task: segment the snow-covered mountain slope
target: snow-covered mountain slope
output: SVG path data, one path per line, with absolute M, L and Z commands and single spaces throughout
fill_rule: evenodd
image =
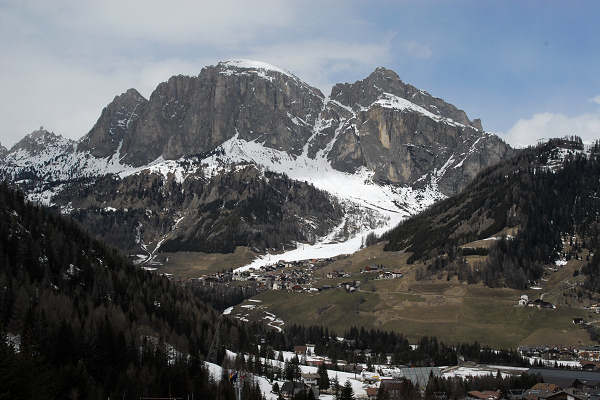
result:
M 188 250 L 204 248 L 204 240 L 223 240 L 225 232 L 235 233 L 234 219 L 239 218 L 249 235 L 231 240 L 241 244 L 247 238 L 262 251 L 273 247 L 272 240 L 250 232 L 276 225 L 282 233 L 286 223 L 286 246 L 303 241 L 295 250 L 274 257 L 292 259 L 332 255 L 355 251 L 369 232 L 381 233 L 433 203 L 462 189 L 479 170 L 511 155 L 513 151 L 496 136 L 483 131 L 479 120 L 470 121 L 463 111 L 401 81 L 394 72 L 380 67 L 364 80 L 351 84 L 336 85 L 328 97 L 286 70 L 261 62 L 236 60 L 204 68 L 197 77 L 176 76 L 159 85 L 147 101 L 133 88 L 115 98 L 104 110 L 94 128 L 77 143 L 42 130 L 30 134 L 0 158 L 0 174 L 22 186 L 30 198 L 60 207 L 86 223 L 113 227 L 119 217 L 131 238 L 121 235 L 118 243 L 135 241 L 150 254 L 178 243 Z M 317 200 L 326 213 L 315 213 L 288 196 L 301 193 Z M 250 182 L 261 189 L 246 188 L 235 196 L 229 184 L 233 178 L 240 189 Z M 275 192 L 267 186 L 288 180 L 306 185 L 293 188 L 288 181 Z M 260 210 L 262 204 L 270 204 L 263 216 Z M 248 173 L 249 164 L 260 174 Z M 266 263 L 272 259 L 265 257 L 255 263 Z M 327 207 L 321 194 L 329 197 Z

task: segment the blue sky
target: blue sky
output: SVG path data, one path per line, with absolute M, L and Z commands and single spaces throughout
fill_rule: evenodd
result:
M 446 100 L 465 110 L 471 118 L 481 117 L 485 129 L 498 133 L 514 145 L 534 143 L 537 138 L 576 133 L 589 140 L 600 136 L 600 26 L 597 22 L 600 3 L 595 1 L 361 1 L 210 1 L 118 1 L 86 2 L 61 0 L 51 1 L 0 1 L 0 85 L 4 93 L 0 115 L 0 142 L 8 146 L 40 125 L 68 137 L 79 138 L 91 128 L 103 108 L 115 95 L 133 86 L 147 97 L 157 84 L 175 74 L 197 74 L 203 66 L 233 58 L 250 58 L 269 62 L 291 71 L 308 82 L 326 91 L 335 83 L 362 79 L 379 65 L 394 69 L 403 80 Z

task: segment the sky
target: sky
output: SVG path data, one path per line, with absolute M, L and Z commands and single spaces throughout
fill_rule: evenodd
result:
M 77 0 L 0 0 L 0 121 L 0 143 L 8 147 L 39 126 L 77 140 L 89 131 L 107 103 L 132 86 L 148 97 L 157 84 L 176 74 L 197 75 L 203 67 L 223 60 L 244 58 L 268 62 L 290 71 L 327 94 L 334 83 L 361 80 L 380 65 L 396 71 L 402 80 L 464 109 L 471 119 L 480 117 L 486 130 L 496 133 L 513 145 L 529 145 L 542 138 L 576 134 L 588 142 L 600 137 L 600 23 L 600 1 L 457 0 L 372 1 L 293 1 L 107 0 L 90 2 Z

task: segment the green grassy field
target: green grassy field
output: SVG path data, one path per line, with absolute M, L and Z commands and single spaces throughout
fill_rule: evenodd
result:
M 223 254 L 219 253 L 186 252 L 168 253 L 161 253 L 158 260 L 165 264 L 161 267 L 161 272 L 170 273 L 182 278 L 191 278 L 200 276 L 206 274 L 222 271 L 226 269 L 239 267 L 247 264 L 255 258 L 256 254 L 247 248 L 243 247 L 237 247 L 234 253 Z
M 361 280 L 361 289 L 352 295 L 341 289 L 330 289 L 316 294 L 292 293 L 285 291 L 267 291 L 256 296 L 263 307 L 289 323 L 326 326 L 340 334 L 352 325 L 398 331 L 414 339 L 426 335 L 436 336 L 447 342 L 468 342 L 477 341 L 494 346 L 513 347 L 522 344 L 544 344 L 569 345 L 591 343 L 586 330 L 572 324 L 573 317 L 593 319 L 580 303 L 565 295 L 568 286 L 581 281 L 581 276 L 574 278 L 572 273 L 583 265 L 582 261 L 573 260 L 557 272 L 550 273 L 542 284 L 542 290 L 519 291 L 506 288 L 489 288 L 481 284 L 469 285 L 455 280 L 438 279 L 415 281 L 415 270 L 424 264 L 406 264 L 410 254 L 402 252 L 383 252 L 383 243 L 362 250 L 352 255 L 341 257 L 315 272 L 314 286 L 331 285 L 350 280 Z M 177 253 L 160 255 L 169 258 L 162 270 L 183 278 L 193 277 L 247 264 L 257 255 L 246 248 L 239 248 L 232 254 Z M 386 269 L 403 271 L 404 278 L 391 280 L 373 280 L 374 275 L 367 277 L 359 271 L 370 264 L 382 264 Z M 558 305 L 556 310 L 538 309 L 515 306 L 523 293 L 534 299 L 544 294 L 544 299 Z M 326 279 L 326 272 L 334 270 L 343 270 L 351 274 L 350 278 Z M 493 241 L 480 241 L 469 245 L 474 247 L 486 245 Z M 484 260 L 479 256 L 469 256 L 469 263 Z
M 520 344 L 590 344 L 588 333 L 572 324 L 572 318 L 586 315 L 583 309 L 563 308 L 552 310 L 542 310 L 515 306 L 519 293 L 501 289 L 493 289 L 482 287 L 471 287 L 463 288 L 461 284 L 432 284 L 430 288 L 421 282 L 411 293 L 389 291 L 377 284 L 390 281 L 377 281 L 375 292 L 363 291 L 351 294 L 341 289 L 333 289 L 316 294 L 301 294 L 282 291 L 270 291 L 259 294 L 255 299 L 261 299 L 263 305 L 287 322 L 306 325 L 317 324 L 329 327 L 340 334 L 351 325 L 393 330 L 414 338 L 427 335 L 436 336 L 448 342 L 468 342 L 477 341 L 494 346 L 514 347 Z
M 402 333 L 414 339 L 426 335 L 436 336 L 447 342 L 469 342 L 478 341 L 492 346 L 515 347 L 521 344 L 546 344 L 567 345 L 592 343 L 586 330 L 572 324 L 573 317 L 590 317 L 580 304 L 569 304 L 558 302 L 559 308 L 552 310 L 517 306 L 518 298 L 525 293 L 533 300 L 544 293 L 544 299 L 553 301 L 559 299 L 565 279 L 572 275 L 573 270 L 580 267 L 580 261 L 572 261 L 563 269 L 550 276 L 543 289 L 521 291 L 505 288 L 490 288 L 481 284 L 469 285 L 455 280 L 439 279 L 416 281 L 414 272 L 419 265 L 409 265 L 405 262 L 409 255 L 402 252 L 382 252 L 382 244 L 364 249 L 353 255 L 339 259 L 318 271 L 315 275 L 324 277 L 327 271 L 342 270 L 351 273 L 352 277 L 343 279 L 320 279 L 315 286 L 353 279 L 360 280 L 362 284 L 359 292 L 351 294 L 341 289 L 333 289 L 314 294 L 301 294 L 282 291 L 260 293 L 256 298 L 262 300 L 262 304 L 288 323 L 296 323 L 305 325 L 316 324 L 326 326 L 340 334 L 351 325 L 393 330 Z M 388 269 L 396 269 L 405 272 L 404 278 L 392 280 L 367 280 L 359 272 L 365 265 L 382 264 Z

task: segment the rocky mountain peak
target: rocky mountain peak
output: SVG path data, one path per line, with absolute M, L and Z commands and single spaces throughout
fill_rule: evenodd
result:
M 39 129 L 34 131 L 27 135 L 12 147 L 8 153 L 11 154 L 23 153 L 29 156 L 35 156 L 43 152 L 47 152 L 50 148 L 56 151 L 70 151 L 75 143 L 75 141 L 63 137 L 40 127 Z
M 368 77 L 352 84 L 348 83 L 337 84 L 332 89 L 331 98 L 358 111 L 369 107 L 379 99 L 392 95 L 402 98 L 442 118 L 447 118 L 462 124 L 482 131 L 481 120 L 470 121 L 465 112 L 439 98 L 434 97 L 425 91 L 403 82 L 395 72 L 384 67 L 377 67 Z
M 103 110 L 97 122 L 87 135 L 83 138 L 78 145 L 78 150 L 82 151 L 89 150 L 96 157 L 107 157 L 115 153 L 128 133 L 132 132 L 145 106 L 149 102 L 135 89 L 131 88 L 125 92 L 115 97 Z
M 148 100 L 137 108 L 130 123 L 116 135 L 111 135 L 110 121 L 124 122 L 122 118 L 102 118 L 112 110 L 107 108 L 99 121 L 79 148 L 83 150 L 100 146 L 100 150 L 95 149 L 93 154 L 105 157 L 116 149 L 121 142 L 120 155 L 125 163 L 136 166 L 143 165 L 160 157 L 171 159 L 208 152 L 235 136 L 250 141 L 256 141 L 268 147 L 299 155 L 305 143 L 312 134 L 312 128 L 323 105 L 323 94 L 283 69 L 265 63 L 245 60 L 222 62 L 216 65 L 203 68 L 198 76 L 173 76 L 167 81 L 159 84 Z M 126 112 L 132 113 L 132 104 Z
M 243 59 L 222 61 L 216 66 L 223 71 L 229 70 L 231 74 L 241 71 L 245 71 L 258 74 L 262 73 L 267 74 L 273 74 L 273 73 L 285 75 L 294 79 L 298 79 L 295 75 L 281 68 L 265 62 Z

